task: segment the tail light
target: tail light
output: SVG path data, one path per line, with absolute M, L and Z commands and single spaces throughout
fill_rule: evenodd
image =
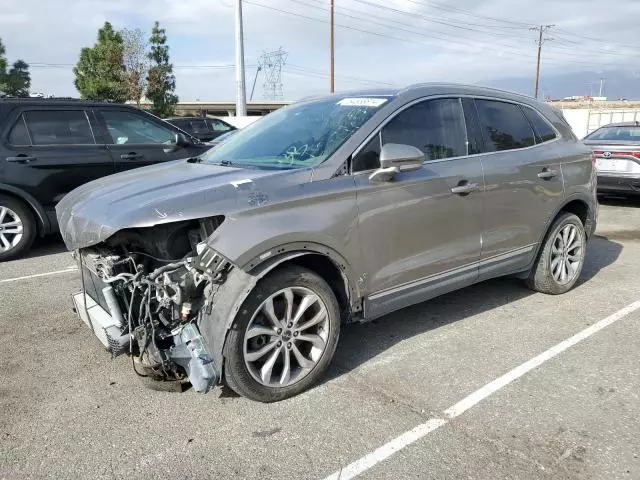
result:
M 596 162 L 596 152 L 591 151 L 593 152 L 591 152 L 591 156 L 592 164 L 594 164 L 595 166 Z

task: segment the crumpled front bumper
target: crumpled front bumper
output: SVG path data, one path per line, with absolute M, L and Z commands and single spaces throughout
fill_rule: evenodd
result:
M 194 389 L 201 393 L 207 393 L 219 382 L 221 367 L 216 368 L 213 355 L 209 353 L 208 347 L 197 326 L 192 323 L 187 323 L 172 332 L 174 340 L 174 346 L 164 352 L 170 360 L 183 367 Z M 115 311 L 116 305 L 110 305 L 111 313 L 105 309 L 89 295 L 82 291 L 72 295 L 75 311 L 83 322 L 89 327 L 111 355 L 115 357 L 130 350 L 132 338 L 129 334 L 121 335 L 122 321 L 121 312 Z M 103 292 L 109 305 L 110 293 L 110 287 L 104 287 Z

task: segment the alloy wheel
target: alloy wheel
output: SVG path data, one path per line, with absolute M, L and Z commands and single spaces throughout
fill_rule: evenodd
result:
M 0 206 L 0 253 L 4 253 L 10 251 L 18 245 L 22 239 L 24 230 L 23 224 L 21 219 L 16 212 L 5 206 Z
M 567 224 L 557 233 L 552 246 L 551 257 L 551 272 L 554 279 L 558 284 L 563 285 L 573 281 L 579 270 L 580 264 L 583 260 L 584 248 L 582 237 L 579 233 L 577 227 L 572 224 Z
M 244 336 L 243 349 L 244 362 L 252 377 L 261 384 L 270 387 L 286 387 L 296 383 L 309 374 L 321 359 L 326 349 L 329 332 L 329 320 L 327 307 L 317 294 L 305 287 L 289 287 L 272 294 L 264 301 L 252 316 Z

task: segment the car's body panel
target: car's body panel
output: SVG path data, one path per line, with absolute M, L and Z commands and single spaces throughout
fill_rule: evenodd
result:
M 371 184 L 366 174 L 356 175 L 359 222 L 368 292 L 373 294 L 472 263 L 479 261 L 481 248 L 483 180 L 480 158 L 474 157 L 462 157 L 437 161 L 425 162 L 420 170 L 398 174 L 391 183 Z M 465 181 L 478 184 L 478 191 L 463 196 L 452 193 L 451 189 Z

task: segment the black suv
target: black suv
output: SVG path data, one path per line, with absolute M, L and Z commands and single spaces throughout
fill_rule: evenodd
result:
M 20 99 L 0 98 L 0 261 L 11 259 L 29 249 L 36 235 L 41 236 L 59 231 L 54 208 L 63 196 L 82 184 L 113 173 L 156 163 L 199 155 L 210 147 L 176 127 L 148 113 L 129 105 L 68 99 Z
M 164 120 L 183 130 L 202 141 L 207 142 L 212 140 L 223 134 L 236 130 L 236 127 L 220 119 L 203 117 L 171 117 Z

